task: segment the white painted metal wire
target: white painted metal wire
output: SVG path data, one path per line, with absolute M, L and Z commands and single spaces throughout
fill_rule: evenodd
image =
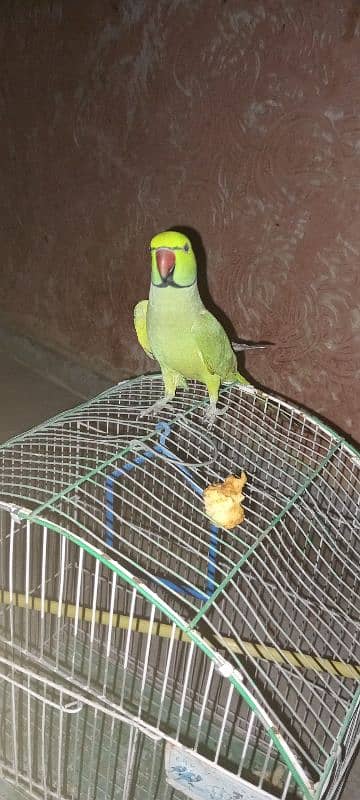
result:
M 97 398 L 15 438 L 0 448 L 0 695 L 1 711 L 0 760 L 4 777 L 34 797 L 152 799 L 184 797 L 166 782 L 163 749 L 177 743 L 222 774 L 240 776 L 265 796 L 281 798 L 338 798 L 359 734 L 359 518 L 360 476 L 358 455 L 338 436 L 307 415 L 278 399 L 242 386 L 225 387 L 220 402 L 224 409 L 210 433 L 203 426 L 204 389 L 194 382 L 156 419 L 138 417 L 139 411 L 162 395 L 161 377 L 149 376 L 120 384 Z M 206 516 L 201 494 L 206 486 L 244 470 L 247 476 L 244 524 L 230 531 L 213 526 Z

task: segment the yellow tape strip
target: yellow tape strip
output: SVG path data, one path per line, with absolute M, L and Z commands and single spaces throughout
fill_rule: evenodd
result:
M 216 638 L 219 644 L 235 653 L 250 656 L 275 663 L 322 672 L 336 676 L 360 680 L 360 665 L 350 664 L 340 661 L 310 655 L 300 652 L 288 650 L 242 640 L 238 642 L 231 638 L 218 635 Z M 9 591 L 0 589 L 0 603 L 9 606 L 14 605 L 19 608 L 25 608 L 75 620 L 76 614 L 76 605 L 68 603 L 61 603 L 61 609 L 58 601 L 45 598 L 43 604 L 41 597 L 29 595 L 27 604 L 25 594 L 13 592 L 12 601 Z M 110 620 L 110 612 L 97 609 L 95 613 L 95 622 L 100 625 L 111 626 L 117 629 L 128 630 L 130 620 L 128 616 L 114 612 Z M 151 635 L 163 638 L 171 638 L 172 624 L 153 622 L 151 626 Z M 150 630 L 150 623 L 146 619 L 134 617 L 130 629 L 141 634 L 148 634 Z M 93 618 L 93 612 L 91 607 L 78 606 L 78 620 L 91 622 Z M 175 639 L 189 642 L 189 637 L 177 627 L 175 633 Z

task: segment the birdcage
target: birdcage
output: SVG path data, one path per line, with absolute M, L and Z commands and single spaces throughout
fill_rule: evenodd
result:
M 360 736 L 359 576 L 359 459 L 341 437 L 308 415 L 277 398 L 241 385 L 224 386 L 219 403 L 221 413 L 210 431 L 204 427 L 205 389 L 193 382 L 156 419 L 138 414 L 162 395 L 161 376 L 147 376 L 119 384 L 93 400 L 60 415 L 3 445 L 0 451 L 0 696 L 1 710 L 0 759 L 2 776 L 31 797 L 68 799 L 179 800 L 240 800 L 338 798 Z M 243 471 L 247 476 L 244 523 L 230 530 L 217 525 L 206 516 L 202 494 L 206 487 Z

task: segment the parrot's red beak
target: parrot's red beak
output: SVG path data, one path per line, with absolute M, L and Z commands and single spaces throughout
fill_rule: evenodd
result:
M 164 248 L 160 248 L 156 250 L 156 259 L 157 267 L 159 271 L 161 277 L 164 281 L 168 277 L 173 270 L 175 266 L 175 253 L 171 250 Z

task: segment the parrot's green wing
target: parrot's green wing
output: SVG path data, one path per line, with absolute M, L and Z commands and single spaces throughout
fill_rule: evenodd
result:
M 237 371 L 236 357 L 232 349 L 228 338 L 223 328 L 216 318 L 209 311 L 205 310 L 200 313 L 198 318 L 192 326 L 191 331 L 195 338 L 200 353 L 206 367 L 211 374 L 218 375 L 224 380 L 234 375 Z
M 134 325 L 138 340 L 140 344 L 148 356 L 153 359 L 154 357 L 151 351 L 147 333 L 147 313 L 148 301 L 146 300 L 138 302 L 134 309 Z

